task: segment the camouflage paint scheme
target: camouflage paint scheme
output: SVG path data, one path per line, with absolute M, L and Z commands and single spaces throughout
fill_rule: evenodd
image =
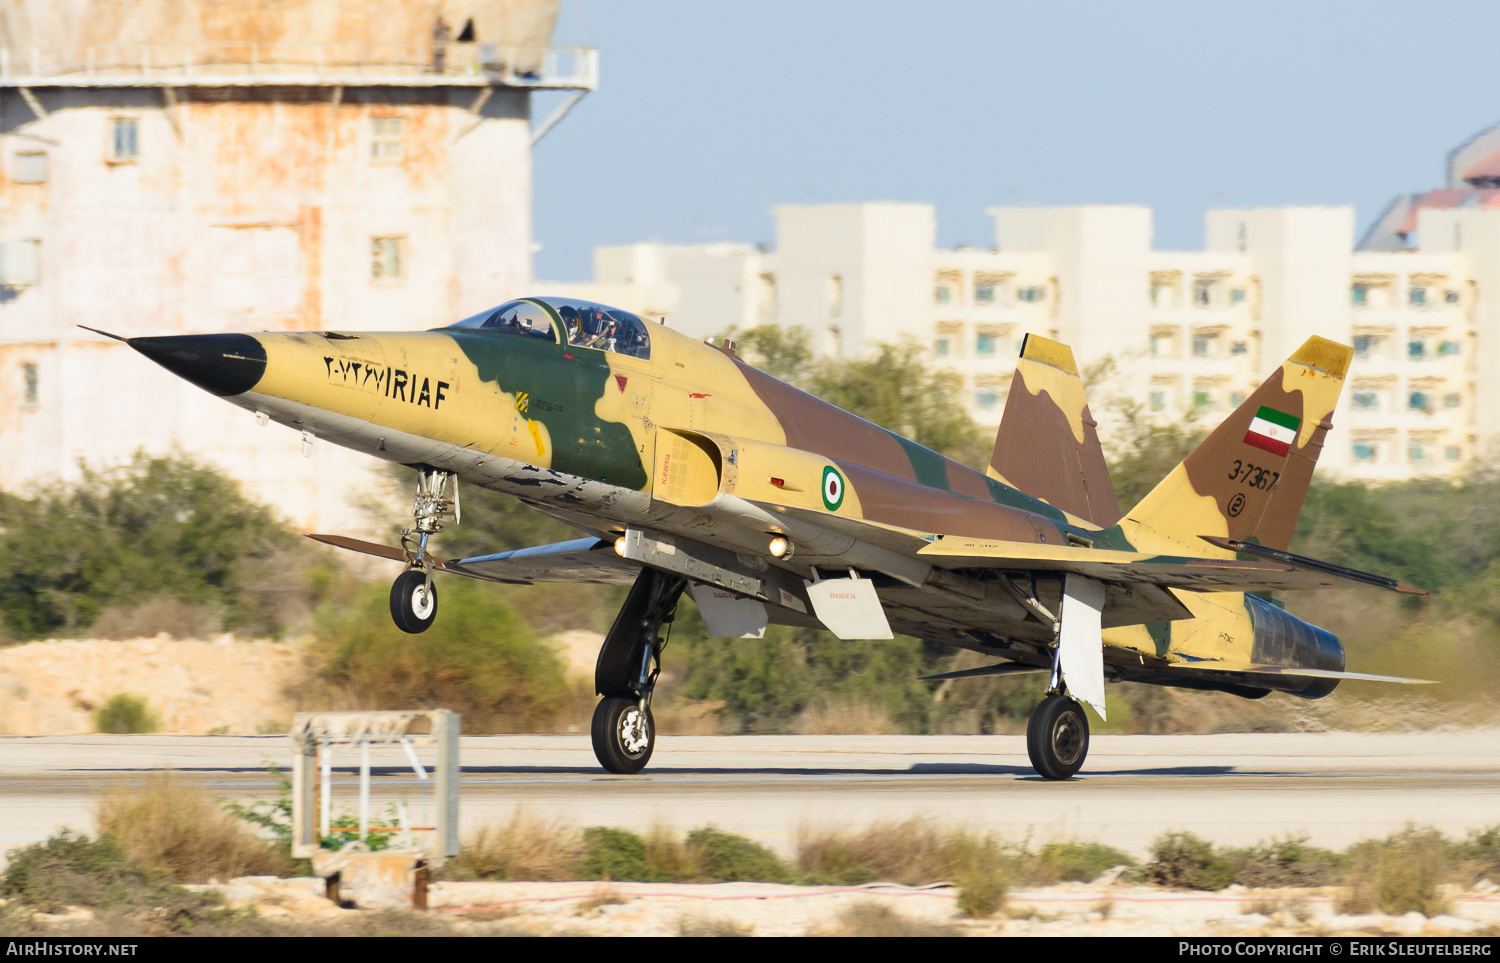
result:
M 1035 666 L 1050 666 L 1064 574 L 1072 572 L 1105 582 L 1105 664 L 1108 677 L 1261 695 L 1273 688 L 1317 698 L 1338 682 L 1285 671 L 1300 668 L 1335 673 L 1345 668 L 1337 640 L 1244 592 L 1348 584 L 1339 578 L 1205 542 L 1203 535 L 1286 549 L 1352 355 L 1348 347 L 1312 337 L 1143 501 L 1121 517 L 1070 349 L 1034 336 L 1025 343 L 988 474 L 982 474 L 774 379 L 724 350 L 651 324 L 649 359 L 568 345 L 563 320 L 543 299 L 528 299 L 548 311 L 556 341 L 457 326 L 418 333 L 268 333 L 131 340 L 138 350 L 229 401 L 316 436 L 387 460 L 456 472 L 461 481 L 510 494 L 611 544 L 629 525 L 715 547 L 787 573 L 795 586 L 818 567 L 872 577 L 893 630 Z M 635 565 L 596 551 L 596 564 L 452 569 L 499 580 L 631 581 Z M 1301 420 L 1295 439 L 1281 457 L 1245 442 L 1248 426 L 1263 406 Z M 804 597 L 784 591 L 767 606 L 771 622 L 817 626 Z M 766 547 L 777 534 L 791 538 L 795 553 L 774 559 Z

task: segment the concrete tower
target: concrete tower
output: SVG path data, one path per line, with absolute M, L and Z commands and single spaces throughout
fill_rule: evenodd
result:
M 592 48 L 549 48 L 557 0 L 40 0 L 0 0 L 0 489 L 76 475 L 78 460 L 118 464 L 139 448 L 155 453 L 177 449 L 222 467 L 299 526 L 346 530 L 364 523 L 352 501 L 371 487 L 369 462 L 327 444 L 308 447 L 282 427 L 256 431 L 253 416 L 191 388 L 120 346 L 76 327 L 83 324 L 129 336 L 207 331 L 413 329 L 442 325 L 526 291 L 530 281 L 531 144 L 561 113 L 533 129 L 529 94 L 538 88 L 573 91 L 563 110 L 596 84 L 597 62 Z

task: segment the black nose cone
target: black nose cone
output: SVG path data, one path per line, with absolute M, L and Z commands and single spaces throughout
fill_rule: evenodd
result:
M 266 355 L 263 345 L 254 337 L 242 334 L 210 334 L 157 337 L 142 337 L 130 339 L 128 343 L 136 350 L 174 373 L 216 395 L 226 397 L 242 394 L 254 388 L 265 373 Z

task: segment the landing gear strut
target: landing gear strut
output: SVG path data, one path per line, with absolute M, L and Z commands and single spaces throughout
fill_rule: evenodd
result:
M 452 514 L 456 523 L 460 520 L 456 477 L 453 473 L 418 465 L 418 484 L 413 506 L 414 527 L 402 531 L 401 542 L 406 561 L 406 568 L 393 584 L 390 597 L 390 610 L 394 624 L 404 632 L 415 634 L 425 631 L 436 620 L 437 596 L 432 577 L 432 557 L 426 552 L 429 538 L 443 529 L 443 517 Z
M 596 708 L 591 728 L 592 746 L 601 765 L 610 773 L 633 774 L 644 768 L 654 751 L 655 729 L 649 705 L 661 670 L 661 653 L 667 641 L 660 636 L 661 627 L 672 623 L 677 603 L 687 583 L 682 577 L 647 568 L 642 569 L 603 644 L 596 666 L 596 691 L 604 697 Z

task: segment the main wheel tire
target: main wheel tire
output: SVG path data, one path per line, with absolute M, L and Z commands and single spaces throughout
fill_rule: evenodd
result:
M 597 758 L 606 771 L 618 774 L 635 774 L 645 767 L 653 752 L 655 735 L 654 722 L 649 706 L 642 709 L 638 698 L 633 695 L 611 695 L 602 699 L 596 708 L 591 727 L 592 745 Z
M 392 586 L 390 597 L 390 610 L 395 625 L 404 632 L 414 634 L 423 632 L 432 625 L 437 613 L 437 600 L 436 585 L 428 587 L 426 575 L 420 569 L 410 569 L 398 576 Z
M 1027 747 L 1031 763 L 1040 775 L 1049 780 L 1062 780 L 1070 778 L 1080 769 L 1086 759 L 1089 743 L 1089 728 L 1087 718 L 1080 704 L 1065 695 L 1055 694 L 1048 697 L 1035 707 L 1029 718 L 1027 733 Z

